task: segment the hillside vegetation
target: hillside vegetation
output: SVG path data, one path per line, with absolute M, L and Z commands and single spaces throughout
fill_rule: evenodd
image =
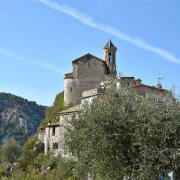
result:
M 8 138 L 12 137 L 16 140 L 18 144 L 23 145 L 31 135 L 35 133 L 42 119 L 44 118 L 45 114 L 46 107 L 45 106 L 41 106 L 35 103 L 14 95 L 7 93 L 0 93 L 0 145 L 2 145 Z
M 36 180 L 47 179 L 47 180 L 52 179 L 52 180 L 57 179 L 63 180 L 72 177 L 72 169 L 75 162 L 71 159 L 63 159 L 59 157 L 55 158 L 50 152 L 46 155 L 44 155 L 44 151 L 42 143 L 38 141 L 38 137 L 35 133 L 31 138 L 29 138 L 22 149 L 18 149 L 18 144 L 12 139 L 8 139 L 5 143 L 0 150 L 0 178 L 9 179 L 21 179 L 32 180 L 32 179 Z M 59 112 L 64 109 L 63 102 L 64 104 L 64 93 L 60 91 L 57 95 L 52 106 L 46 109 L 45 117 L 41 122 L 39 128 L 43 127 L 50 122 L 55 123 L 59 122 Z M 9 171 L 10 167 L 12 167 L 13 171 Z M 15 161 L 17 163 L 14 167 Z M 47 170 L 50 169 L 50 172 Z M 20 150 L 20 155 L 19 153 Z
M 40 124 L 40 128 L 44 128 L 46 124 L 47 125 L 49 122 L 54 123 L 59 122 L 59 112 L 63 111 L 64 109 L 64 92 L 61 92 L 57 94 L 54 101 L 53 106 L 49 107 L 46 112 L 45 117 L 41 123 Z

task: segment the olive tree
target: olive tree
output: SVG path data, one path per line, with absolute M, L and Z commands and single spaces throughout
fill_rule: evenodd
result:
M 71 126 L 67 131 L 66 138 L 66 143 L 73 155 L 77 160 L 77 164 L 75 170 L 79 172 L 79 176 L 85 174 L 89 174 L 96 179 L 122 179 L 126 176 L 134 179 L 141 180 L 145 179 L 152 180 L 156 179 L 164 171 L 175 171 L 180 168 L 180 155 L 178 152 L 180 148 L 180 108 L 179 101 L 172 97 L 172 93 L 167 93 L 167 95 L 163 97 L 148 93 L 145 95 L 141 95 L 130 87 L 122 87 L 116 88 L 116 84 L 111 83 L 106 90 L 103 95 L 99 96 L 90 107 L 85 107 L 81 114 L 77 117 L 72 118 L 70 122 Z
M 14 138 L 10 138 L 2 145 L 1 150 L 1 161 L 5 161 L 11 163 L 15 162 L 17 159 L 21 152 L 21 148 L 19 144 L 18 145 Z

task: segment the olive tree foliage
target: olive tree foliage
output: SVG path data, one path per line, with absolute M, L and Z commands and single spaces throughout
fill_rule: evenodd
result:
M 120 86 L 117 90 L 116 85 L 113 80 L 110 84 L 103 95 L 99 96 L 90 107 L 85 107 L 81 114 L 77 117 L 75 117 L 69 122 L 71 127 L 67 130 L 66 139 L 66 143 L 72 153 L 77 159 L 76 174 L 79 172 L 79 176 L 88 173 L 95 177 L 95 179 L 122 179 L 126 176 L 139 180 L 153 180 L 157 178 L 161 172 L 165 170 L 172 171 L 176 171 L 180 166 L 180 108 L 179 101 L 173 98 L 171 93 L 164 97 L 160 97 L 149 93 L 145 95 L 140 95 L 130 87 Z
M 0 155 L 0 159 L 2 162 L 6 162 L 13 163 L 16 161 L 19 156 L 21 152 L 21 148 L 19 144 L 18 145 L 14 138 L 9 138 L 2 146 L 0 150 L 1 151 Z

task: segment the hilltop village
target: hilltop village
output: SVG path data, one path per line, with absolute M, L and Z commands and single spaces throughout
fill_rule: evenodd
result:
M 106 76 L 115 75 L 116 73 L 116 54 L 117 48 L 110 39 L 103 48 L 103 53 L 104 57 L 101 59 L 89 53 L 82 56 L 72 61 L 72 72 L 65 74 L 64 81 L 64 106 L 72 107 L 60 112 L 59 123 L 54 124 L 52 123 L 47 124 L 45 128 L 41 128 L 41 130 L 39 134 L 39 138 L 44 145 L 44 152 L 46 153 L 49 151 L 53 152 L 55 156 L 59 155 L 64 156 L 68 155 L 68 152 L 64 142 L 64 137 L 66 130 L 66 126 L 68 125 L 68 121 L 72 118 L 73 115 L 78 115 L 82 110 L 84 104 L 86 103 L 91 104 L 96 97 L 103 92 L 105 85 L 104 81 Z M 164 90 L 159 82 L 157 86 L 151 86 L 143 84 L 141 79 L 137 79 L 133 77 L 117 77 L 117 83 L 125 84 L 134 88 L 138 93 L 142 95 L 148 92 L 155 94 L 159 96 L 163 96 L 168 91 Z

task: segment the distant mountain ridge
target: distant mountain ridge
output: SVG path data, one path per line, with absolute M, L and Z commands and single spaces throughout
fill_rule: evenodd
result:
M 42 119 L 44 118 L 45 114 L 46 107 L 36 104 L 36 102 L 28 101 L 28 100 L 21 97 L 16 96 L 9 93 L 1 93 L 0 91 L 0 146 L 7 138 L 12 137 L 14 137 L 19 144 L 23 145 L 30 136 L 35 133 Z

